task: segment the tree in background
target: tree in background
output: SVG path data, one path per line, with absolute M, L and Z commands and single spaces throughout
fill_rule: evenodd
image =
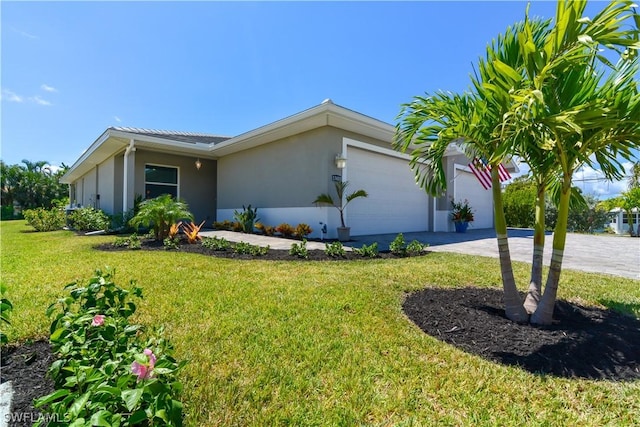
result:
M 31 209 L 39 207 L 51 208 L 68 197 L 68 186 L 59 182 L 63 174 L 68 170 L 68 166 L 64 165 L 54 171 L 46 161 L 32 162 L 24 159 L 21 164 L 8 165 L 0 159 L 0 175 L 1 203 L 3 207 L 3 213 L 11 211 L 11 217 L 13 213 L 12 207 L 16 205 L 23 209 Z
M 514 179 L 511 183 L 506 186 L 503 192 L 503 204 L 507 226 L 522 228 L 530 228 L 534 227 L 535 221 L 536 193 L 536 184 L 528 176 L 523 176 Z
M 628 179 L 628 188 L 631 189 L 636 188 L 640 188 L 640 162 L 635 162 L 631 169 L 631 174 Z

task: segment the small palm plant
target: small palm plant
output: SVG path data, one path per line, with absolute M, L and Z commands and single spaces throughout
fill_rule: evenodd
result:
M 172 225 L 183 219 L 193 220 L 194 219 L 185 202 L 177 199 L 173 199 L 171 195 L 165 194 L 153 199 L 146 200 L 140 203 L 139 211 L 130 221 L 130 225 L 137 228 L 141 225 L 147 227 L 151 227 L 154 233 L 155 239 L 162 242 L 169 234 Z
M 334 183 L 337 196 L 337 200 L 334 201 L 331 195 L 327 193 L 319 195 L 313 203 L 317 205 L 328 205 L 333 206 L 339 210 L 342 229 L 346 227 L 344 219 L 344 210 L 351 201 L 357 198 L 364 197 L 368 197 L 367 191 L 360 189 L 348 195 L 344 196 L 346 189 L 348 185 L 348 181 L 338 181 Z

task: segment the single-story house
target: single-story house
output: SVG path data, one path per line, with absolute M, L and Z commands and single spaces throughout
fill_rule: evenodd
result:
M 454 227 L 449 218 L 451 199 L 468 199 L 475 212 L 474 228 L 489 228 L 493 226 L 492 194 L 480 185 L 467 165 L 469 161 L 454 143 L 446 155 L 446 170 L 449 181 L 447 192 L 443 197 L 430 197 L 416 185 L 414 175 L 408 164 L 410 157 L 393 149 L 394 126 L 326 100 L 314 107 L 234 137 L 122 127 L 110 127 L 92 143 L 61 179 L 70 186 L 70 201 L 77 206 L 93 206 L 113 215 L 132 209 L 136 195 L 149 199 L 165 192 L 186 200 L 198 223 L 204 220 L 209 227 L 213 221 L 232 220 L 234 211 L 250 204 L 257 208 L 260 221 L 268 225 L 308 223 L 314 230 L 313 236 L 319 236 L 320 223 L 327 224 L 328 238 L 335 237 L 339 221 L 338 210 L 331 207 L 317 207 L 311 203 L 321 193 L 334 194 L 334 180 L 348 180 L 350 190 L 363 189 L 370 193 L 368 198 L 354 200 L 345 211 L 345 220 L 353 235 L 423 231 L 453 231 Z M 507 165 L 512 172 L 516 165 Z
M 625 234 L 629 232 L 629 216 L 626 211 L 618 207 L 608 211 L 611 219 L 608 225 L 616 234 Z M 631 218 L 633 221 L 634 227 L 634 231 L 636 228 L 640 222 L 640 209 L 634 207 L 631 212 Z

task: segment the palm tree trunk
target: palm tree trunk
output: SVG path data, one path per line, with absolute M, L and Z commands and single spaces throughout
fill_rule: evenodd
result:
M 524 304 L 525 309 L 530 315 L 535 311 L 541 298 L 542 280 L 543 258 L 545 239 L 545 184 L 543 180 L 537 184 L 537 190 L 534 233 L 533 240 L 533 252 L 531 274 L 530 282 L 528 292 Z
M 553 248 L 550 267 L 544 292 L 536 310 L 531 317 L 531 323 L 542 325 L 550 325 L 553 320 L 553 313 L 557 296 L 557 291 L 562 267 L 562 263 L 566 240 L 569 205 L 569 201 L 571 193 L 571 175 L 565 173 L 560 199 L 557 223 L 554 231 L 553 242 Z
M 506 317 L 513 321 L 523 323 L 527 322 L 529 317 L 522 304 L 516 285 L 511 262 L 508 241 L 506 222 L 502 200 L 502 195 L 501 191 L 497 165 L 491 169 L 492 181 L 492 190 L 494 202 L 494 209 L 496 236 L 498 244 L 499 256 L 504 293 L 505 313 Z

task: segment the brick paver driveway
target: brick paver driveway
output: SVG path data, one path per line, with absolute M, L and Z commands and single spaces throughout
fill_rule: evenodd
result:
M 640 279 L 640 238 L 603 235 L 593 235 L 568 233 L 566 243 L 563 268 L 609 274 L 636 279 Z M 414 239 L 430 244 L 430 250 L 462 253 L 466 254 L 498 257 L 498 252 L 494 229 L 476 230 L 470 229 L 465 233 L 404 233 L 404 237 L 408 242 Z M 532 253 L 533 230 L 510 229 L 508 233 L 512 260 L 531 262 Z M 395 233 L 379 235 L 354 237 L 353 247 L 378 241 L 381 249 L 387 249 L 389 243 L 396 237 Z M 546 237 L 544 259 L 545 265 L 549 266 L 553 235 L 549 233 Z

